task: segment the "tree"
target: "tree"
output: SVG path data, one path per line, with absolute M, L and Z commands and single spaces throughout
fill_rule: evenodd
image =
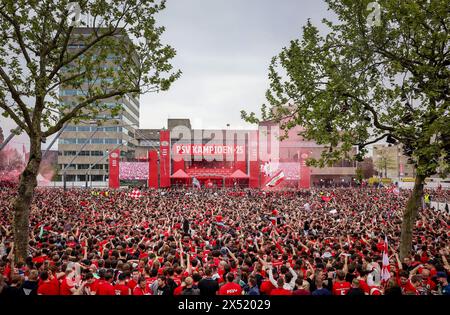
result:
M 375 163 L 377 170 L 379 170 L 378 174 L 387 178 L 387 172 L 389 168 L 389 170 L 396 169 L 397 165 L 395 160 L 393 159 L 391 155 L 389 155 L 387 150 L 383 148 L 379 149 L 378 148 L 377 157 Z
M 16 260 L 24 260 L 27 255 L 30 204 L 37 184 L 36 178 L 42 158 L 41 143 L 48 137 L 56 133 L 67 123 L 94 119 L 102 110 L 116 113 L 121 109 L 120 104 L 110 110 L 102 100 L 118 100 L 126 95 L 137 96 L 144 93 L 165 90 L 180 76 L 180 71 L 174 71 L 169 62 L 175 55 L 175 49 L 162 44 L 160 38 L 165 28 L 156 25 L 155 15 L 165 8 L 165 1 L 125 0 L 80 0 L 76 1 L 62 0 L 3 0 L 0 5 L 0 108 L 4 110 L 4 116 L 10 117 L 30 138 L 30 158 L 20 178 L 17 197 L 14 202 L 14 232 Z M 65 104 L 59 94 L 59 89 L 71 89 L 81 91 L 77 102 Z M 78 12 L 83 18 L 77 20 Z
M 449 172 L 450 156 L 449 73 L 450 58 L 449 43 L 449 17 L 450 3 L 445 0 L 425 0 L 409 1 L 387 0 L 379 1 L 381 8 L 379 23 L 373 23 L 372 16 L 378 12 L 370 12 L 369 0 L 327 0 L 328 7 L 336 14 L 339 22 L 323 21 L 328 30 L 323 36 L 309 20 L 304 27 L 302 38 L 292 41 L 273 59 L 269 68 L 270 87 L 266 95 L 271 107 L 262 106 L 262 119 L 276 119 L 285 131 L 299 124 L 307 129 L 301 135 L 328 147 L 318 159 L 309 161 L 312 165 L 322 166 L 348 153 L 352 146 L 359 146 L 358 160 L 367 152 L 367 146 L 384 139 L 389 143 L 401 143 L 406 156 L 414 162 L 417 172 L 414 188 L 403 213 L 400 252 L 402 259 L 410 253 L 412 246 L 412 232 L 423 193 L 424 179 L 439 172 L 443 176 Z M 259 122 L 256 114 L 242 111 L 242 117 L 250 122 Z
M 359 164 L 359 168 L 361 169 L 362 173 L 364 179 L 368 179 L 374 176 L 375 172 L 374 170 L 374 166 L 372 158 L 366 158 L 361 162 Z

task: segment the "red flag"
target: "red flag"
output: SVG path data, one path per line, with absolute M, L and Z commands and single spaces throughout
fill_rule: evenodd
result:
M 389 264 L 388 249 L 387 236 L 385 236 L 385 239 L 383 247 L 382 269 L 381 275 L 381 279 L 383 283 L 388 283 L 386 282 L 390 279 Z
M 133 199 L 139 199 L 142 195 L 140 190 L 138 189 L 133 189 L 133 191 L 127 195 L 129 196 L 129 197 Z
M 279 170 L 275 175 L 266 185 L 268 187 L 274 187 L 281 183 L 284 179 L 284 174 L 283 170 Z

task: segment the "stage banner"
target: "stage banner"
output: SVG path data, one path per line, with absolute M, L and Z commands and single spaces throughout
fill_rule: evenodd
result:
M 310 188 L 310 183 L 311 173 L 310 166 L 309 168 L 306 164 L 306 160 L 310 157 L 309 156 L 306 152 L 302 152 L 300 156 L 300 175 L 299 188 L 303 189 L 307 189 Z
M 150 188 L 158 188 L 158 152 L 155 150 L 151 150 L 148 152 L 149 162 L 148 187 Z
M 109 188 L 116 189 L 120 187 L 119 174 L 119 172 L 120 150 L 113 150 L 109 155 Z
M 161 130 L 160 133 L 160 188 L 166 188 L 171 186 L 170 175 L 170 132 L 169 130 Z
M 249 151 L 248 149 L 249 154 L 248 159 L 249 157 L 249 177 L 250 175 L 249 184 L 249 188 L 260 188 L 259 176 L 260 174 L 259 158 L 258 153 L 259 149 L 258 136 L 258 131 L 250 131 L 249 134 Z

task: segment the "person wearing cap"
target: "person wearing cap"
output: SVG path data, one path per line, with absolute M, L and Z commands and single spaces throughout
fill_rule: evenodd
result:
M 436 275 L 436 279 L 439 284 L 440 287 L 440 291 L 441 295 L 450 295 L 450 285 L 448 282 L 448 277 L 445 271 L 438 271 Z

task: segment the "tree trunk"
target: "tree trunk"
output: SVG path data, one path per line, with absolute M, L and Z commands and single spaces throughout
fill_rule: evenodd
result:
M 422 207 L 422 200 L 424 184 L 425 177 L 421 175 L 417 175 L 415 181 L 414 187 L 411 195 L 408 201 L 407 206 L 403 214 L 403 220 L 401 229 L 400 252 L 400 259 L 402 260 L 410 254 L 412 247 L 412 237 L 417 215 L 419 208 Z
M 25 169 L 20 177 L 18 190 L 18 194 L 13 204 L 14 214 L 14 225 L 13 223 L 15 250 L 15 257 L 16 263 L 20 261 L 24 262 L 28 254 L 29 221 L 29 217 L 31 204 L 35 187 L 37 186 L 37 176 L 42 156 L 41 151 L 41 144 L 39 139 L 33 139 L 31 137 L 30 148 L 30 155 Z

